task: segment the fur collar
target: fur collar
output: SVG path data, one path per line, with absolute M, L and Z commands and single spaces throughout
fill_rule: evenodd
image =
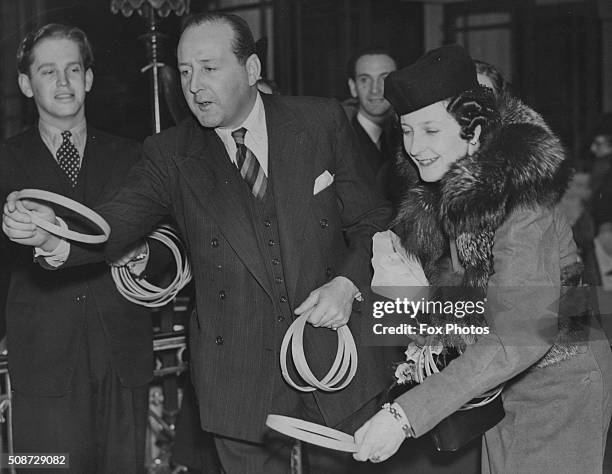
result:
M 552 207 L 559 201 L 566 187 L 571 171 L 562 145 L 540 116 L 517 99 L 508 97 L 501 100 L 502 125 L 490 134 L 477 153 L 470 157 L 466 156 L 454 163 L 439 183 L 429 184 L 421 181 L 410 159 L 403 153 L 397 156 L 398 165 L 407 183 L 407 189 L 392 225 L 407 251 L 419 258 L 429 279 L 435 284 L 438 277 L 440 259 L 447 254 L 449 238 L 456 240 L 460 262 L 466 270 L 461 278 L 464 285 L 485 288 L 492 270 L 492 249 L 494 233 L 513 210 L 522 207 L 543 206 Z

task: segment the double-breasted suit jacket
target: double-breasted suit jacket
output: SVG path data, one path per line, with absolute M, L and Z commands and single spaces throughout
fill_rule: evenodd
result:
M 12 384 L 16 390 L 29 395 L 56 396 L 65 394 L 69 389 L 81 345 L 85 343 L 85 325 L 88 317 L 99 317 L 105 332 L 104 336 L 110 350 L 113 365 L 123 385 L 133 387 L 145 384 L 152 378 L 152 331 L 149 311 L 125 300 L 117 291 L 111 277 L 108 265 L 100 263 L 53 272 L 45 269 L 33 261 L 32 248 L 9 243 L 3 233 L 1 242 L 11 267 L 11 278 L 7 305 L 9 362 Z M 77 186 L 72 189 L 65 175 L 43 142 L 36 126 L 10 139 L 0 146 L 0 197 L 4 200 L 8 192 L 26 188 L 35 188 L 62 194 L 92 207 L 109 199 L 116 192 L 132 165 L 140 158 L 140 146 L 135 142 L 106 134 L 89 127 L 82 165 Z
M 129 184 L 111 202 L 99 209 L 113 228 L 107 247 L 107 258 L 115 259 L 125 244 L 147 232 L 159 218 L 169 213 L 175 218 L 192 262 L 196 289 L 196 308 L 190 324 L 191 370 L 199 404 L 202 426 L 207 431 L 244 440 L 261 441 L 267 413 L 291 413 L 292 407 L 276 395 L 291 391 L 280 376 L 279 355 L 280 342 L 293 317 L 293 311 L 310 293 L 336 275 L 346 276 L 365 292 L 370 282 L 370 241 L 372 234 L 386 225 L 390 217 L 389 205 L 375 192 L 364 166 L 353 131 L 338 103 L 325 99 L 264 96 L 269 154 L 269 173 L 275 208 L 274 220 L 253 211 L 252 199 L 215 130 L 202 128 L 193 118 L 144 141 L 144 160 L 134 170 Z M 346 390 L 332 394 L 314 394 L 328 426 L 339 423 L 385 388 L 389 378 L 374 350 L 359 345 L 361 316 L 354 312 L 349 325 L 359 346 L 359 366 L 356 377 Z M 338 335 L 329 329 L 308 327 L 305 336 L 309 362 L 314 372 L 322 378 L 334 359 Z M 271 219 L 277 224 L 279 241 L 258 239 L 258 226 L 269 226 Z M 326 171 L 335 176 L 333 184 L 314 195 L 315 179 Z M 81 249 L 75 249 L 67 264 L 76 266 L 93 258 Z M 280 282 L 286 291 L 286 305 L 275 288 Z M 279 250 L 278 256 L 272 259 L 266 247 Z M 284 278 L 273 276 L 280 264 Z

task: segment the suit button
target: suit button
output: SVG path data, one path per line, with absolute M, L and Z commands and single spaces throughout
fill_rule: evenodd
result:
M 277 318 L 277 322 L 279 322 L 279 323 L 284 321 L 285 320 L 284 316 L 280 315 Z
M 218 270 L 221 270 L 223 268 L 221 264 L 218 264 L 214 267 Z
M 264 223 L 265 227 L 269 227 L 267 228 L 271 227 L 271 222 L 269 220 L 265 220 Z
M 219 297 L 221 300 L 225 299 L 226 295 L 225 291 L 224 290 L 220 290 L 222 291 L 219 291 Z
M 280 284 L 283 283 L 283 278 L 279 277 L 275 277 L 275 279 L 276 283 Z
M 321 227 L 323 228 L 327 228 L 328 226 L 328 220 L 324 218 L 321 218 L 319 222 Z
M 276 241 L 272 239 L 271 238 L 268 242 L 268 244 L 270 247 L 274 247 L 272 246 L 276 245 Z
M 218 239 L 214 238 L 213 238 L 210 243 L 212 247 L 217 248 L 219 245 Z
M 280 298 L 280 302 L 283 303 L 287 303 L 288 300 L 287 297 L 283 296 Z
M 224 340 L 222 336 L 217 336 L 215 339 L 215 344 L 219 345 L 223 345 L 224 341 Z
M 275 265 L 275 266 L 280 264 L 280 263 L 279 259 L 276 259 L 276 258 L 272 260 L 272 264 Z

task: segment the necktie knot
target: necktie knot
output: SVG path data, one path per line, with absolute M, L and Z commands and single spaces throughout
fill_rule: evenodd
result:
M 253 195 L 261 201 L 264 197 L 267 186 L 267 178 L 258 160 L 251 150 L 245 145 L 244 140 L 247 131 L 244 127 L 234 130 L 231 134 L 237 146 L 236 155 L 236 165 L 242 177 L 248 185 Z
M 244 141 L 245 135 L 247 131 L 244 127 L 242 127 L 238 129 L 233 131 L 232 134 L 231 134 L 237 146 L 242 145 L 244 145 Z
M 61 134 L 63 141 L 69 141 L 72 135 L 73 134 L 69 131 L 62 131 Z

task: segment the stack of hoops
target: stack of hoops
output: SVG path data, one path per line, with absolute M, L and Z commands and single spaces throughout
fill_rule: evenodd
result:
M 176 265 L 176 274 L 173 280 L 166 288 L 162 288 L 148 282 L 144 279 L 139 279 L 131 274 L 127 266 L 111 268 L 112 277 L 118 290 L 122 296 L 133 303 L 152 308 L 164 306 L 173 300 L 181 289 L 185 287 L 192 278 L 192 271 L 183 245 L 175 230 L 171 226 L 163 225 L 151 233 L 148 237 L 159 241 L 170 249 L 174 257 Z

